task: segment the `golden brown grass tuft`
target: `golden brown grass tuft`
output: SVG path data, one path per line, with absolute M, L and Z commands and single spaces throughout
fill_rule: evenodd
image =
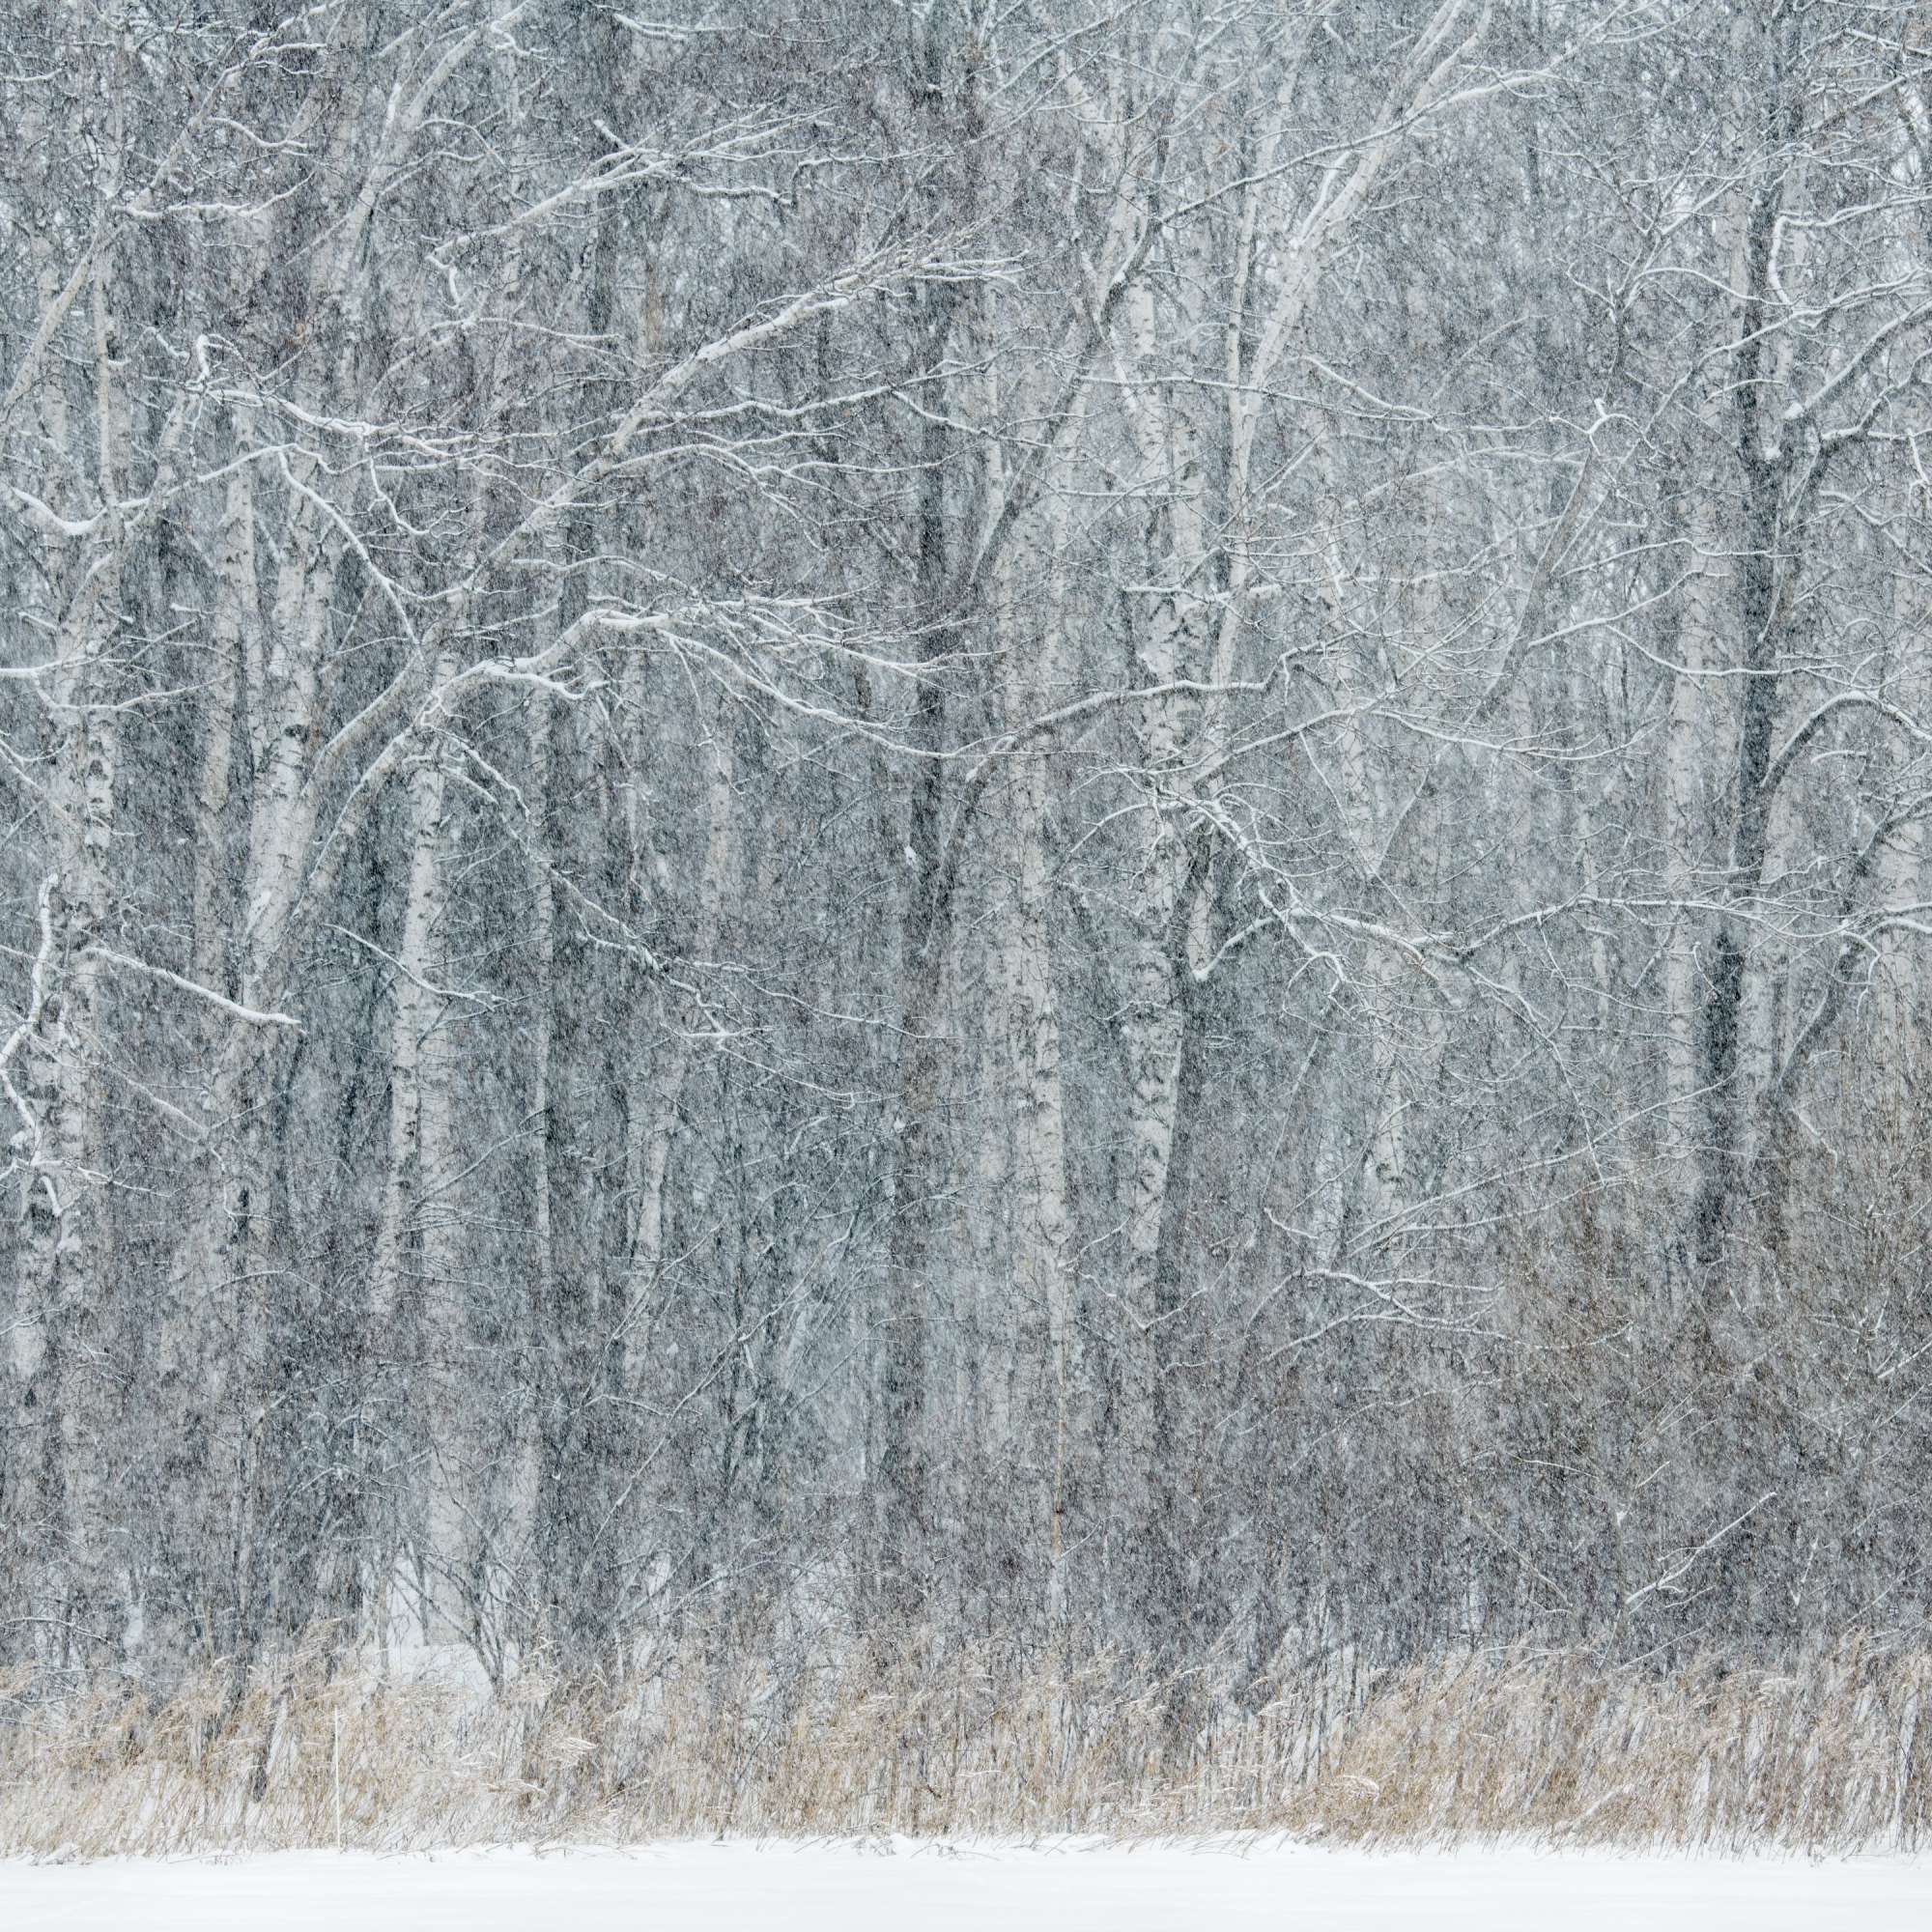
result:
M 1241 1689 L 1212 1668 L 1163 1678 L 1104 1654 L 1076 1666 L 1002 1670 L 985 1654 L 858 1651 L 813 1671 L 690 1660 L 618 1689 L 527 1672 L 501 1695 L 335 1667 L 311 1648 L 237 1685 L 213 1672 L 159 1703 L 120 1687 L 53 1698 L 24 1679 L 0 1685 L 0 1854 L 81 1855 L 346 1846 L 401 1849 L 536 1839 L 612 1843 L 725 1833 L 763 1835 L 1170 1833 L 1272 1831 L 1392 1844 L 1504 1834 L 1551 1842 L 1847 1850 L 1921 1844 L 1932 1801 L 1932 1658 L 1853 1642 L 1783 1673 L 1705 1662 L 1667 1676 L 1570 1654 L 1473 1654 L 1374 1675 L 1342 1659 Z

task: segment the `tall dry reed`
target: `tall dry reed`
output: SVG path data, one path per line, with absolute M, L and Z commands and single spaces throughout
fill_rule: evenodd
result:
M 986 1653 L 859 1650 L 816 1669 L 687 1660 L 615 1690 L 529 1671 L 499 1695 L 335 1666 L 311 1649 L 238 1683 L 213 1672 L 158 1702 L 122 1687 L 53 1696 L 25 1679 L 0 1685 L 0 1854 L 92 1855 L 331 1846 L 399 1849 L 532 1840 L 618 1843 L 704 1834 L 1161 1834 L 1259 1830 L 1388 1844 L 1506 1834 L 1555 1842 L 1847 1850 L 1921 1844 L 1932 1801 L 1932 1657 L 1854 1642 L 1783 1672 L 1704 1662 L 1665 1676 L 1572 1654 L 1472 1654 L 1378 1673 L 1340 1656 L 1258 1686 L 1212 1667 L 1164 1678 L 1115 1656 L 1007 1669 Z

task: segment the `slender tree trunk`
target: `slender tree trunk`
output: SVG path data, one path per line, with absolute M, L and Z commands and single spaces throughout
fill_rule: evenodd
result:
M 435 1191 L 452 1179 L 448 1021 L 446 810 L 448 751 L 440 731 L 423 746 L 407 784 L 407 878 L 402 933 L 394 970 L 390 1050 L 390 1111 L 384 1199 L 371 1278 L 370 1327 L 378 1348 L 390 1365 L 409 1364 L 412 1398 L 396 1416 L 401 1463 L 419 1471 L 428 1513 L 412 1535 L 392 1520 L 379 1559 L 385 1569 L 405 1540 L 413 1542 L 419 1580 L 417 1611 L 426 1642 L 469 1633 L 466 1601 L 467 1552 L 435 1542 L 449 1516 L 448 1490 L 459 1478 L 446 1441 L 440 1439 L 436 1396 L 444 1372 L 443 1357 L 460 1347 L 462 1319 L 449 1228 L 451 1208 Z M 456 673 L 454 654 L 446 649 L 436 666 L 435 687 L 441 690 Z
M 1701 1047 L 1701 1075 L 1708 1089 L 1705 1163 L 1693 1213 L 1696 1256 L 1706 1265 L 1721 1259 L 1731 1228 L 1733 1203 L 1744 1174 L 1751 1095 L 1747 1094 L 1747 975 L 1753 969 L 1751 928 L 1743 908 L 1761 884 L 1770 850 L 1774 798 L 1767 788 L 1773 731 L 1780 699 L 1778 677 L 1784 617 L 1793 594 L 1779 546 L 1785 460 L 1770 386 L 1771 357 L 1764 336 L 1780 196 L 1779 183 L 1761 181 L 1746 222 L 1737 346 L 1730 368 L 1732 425 L 1741 508 L 1735 621 L 1743 678 L 1732 795 L 1729 898 L 1732 905 L 1717 921 Z
M 1000 930 L 1000 968 L 1011 1094 L 1011 1268 L 1021 1310 L 1044 1315 L 1051 1397 L 1051 1477 L 1046 1532 L 1048 1617 L 1057 1632 L 1068 1613 L 1068 1515 L 1091 1505 L 1091 1407 L 1083 1399 L 1087 1368 L 1078 1336 L 1070 1236 L 1060 1003 L 1054 973 L 1048 838 L 1050 754 L 1040 747 L 1016 758 L 1008 783 L 1013 883 Z M 1063 598 L 1055 598 L 1035 663 L 1015 629 L 1017 614 L 1003 580 L 999 610 L 1007 643 L 1004 659 L 1008 720 L 1016 721 L 1061 690 L 1060 643 L 1067 614 Z M 1055 543 L 1045 565 L 1050 573 L 1063 545 Z
M 951 925 L 941 878 L 945 773 L 936 755 L 944 741 L 947 708 L 944 662 L 955 639 L 954 576 L 949 542 L 949 467 L 955 449 L 943 369 L 954 338 L 958 292 L 937 284 L 925 295 L 919 345 L 927 370 L 913 531 L 913 601 L 917 654 L 928 668 L 918 682 L 910 736 L 920 753 L 911 773 L 904 862 L 909 871 L 900 924 L 901 1042 L 893 1128 L 895 1138 L 887 1293 L 880 1382 L 879 1465 L 875 1485 L 875 1586 L 883 1610 L 902 1620 L 922 1613 L 929 1598 L 933 1521 L 926 1431 L 932 1284 L 930 1269 L 945 1051 L 939 1029 Z M 938 4 L 928 14 L 920 80 L 937 156 L 946 154 L 951 86 L 969 127 L 977 114 L 978 46 L 964 46 L 950 4 Z
M 14 1505 L 25 1513 L 30 1576 L 36 1570 L 53 1624 L 51 1648 L 65 1662 L 78 1642 L 108 1662 L 121 1639 L 102 1544 L 103 1406 L 99 1356 L 101 1317 L 117 1286 L 112 1221 L 105 1205 L 101 947 L 107 942 L 120 730 L 115 673 L 127 546 L 121 498 L 127 447 L 127 401 L 117 378 L 105 268 L 99 267 L 89 286 L 97 488 L 101 505 L 99 538 L 71 563 L 70 595 L 54 656 L 49 780 L 57 863 L 38 896 L 39 934 L 28 1017 L 8 1049 L 24 1061 L 29 1181 L 14 1383 L 28 1480 Z M 56 389 L 43 401 L 43 423 L 64 438 L 71 422 L 66 400 Z M 104 1646 L 91 1627 L 100 1620 L 116 1626 Z

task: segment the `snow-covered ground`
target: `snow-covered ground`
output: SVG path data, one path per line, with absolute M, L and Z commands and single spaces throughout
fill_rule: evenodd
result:
M 1269 1844 L 1179 1848 L 942 1846 L 903 1843 L 876 1846 L 689 1843 L 630 1851 L 480 1852 L 419 1856 L 281 1854 L 224 1860 L 120 1861 L 66 1865 L 0 1861 L 0 1927 L 6 1932 L 378 1932 L 461 1928 L 463 1932 L 674 1932 L 766 1926 L 846 1932 L 940 1932 L 971 1927 L 1002 1932 L 1259 1927 L 1579 1932 L 1609 1928 L 1829 1932 L 1923 1932 L 1932 1927 L 1932 1861 L 1892 1859 L 1821 1862 L 1491 1852 L 1377 1855 Z

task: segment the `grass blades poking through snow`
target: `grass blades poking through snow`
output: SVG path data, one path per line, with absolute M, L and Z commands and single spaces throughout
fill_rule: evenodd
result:
M 1925 1843 L 1932 1798 L 1932 1656 L 1854 1643 L 1783 1671 L 1701 1662 L 1666 1676 L 1563 1653 L 1466 1655 L 1378 1674 L 1338 1659 L 1258 1685 L 1210 1669 L 1161 1678 L 1118 1656 L 1013 1671 L 982 1654 L 865 1651 L 812 1670 L 689 1660 L 617 1689 L 528 1672 L 500 1695 L 330 1664 L 314 1649 L 237 1682 L 213 1671 L 159 1703 L 124 1686 L 60 1694 L 22 1676 L 0 1684 L 0 1854 L 75 1855 L 325 1847 L 345 1846 L 387 1850 L 540 1840 L 622 1844 L 721 1833 L 780 1836 L 1105 1834 L 1123 1837 L 1258 1830 L 1393 1845 L 1501 1836 L 1559 1843 L 1698 1848 L 1912 1849 Z

